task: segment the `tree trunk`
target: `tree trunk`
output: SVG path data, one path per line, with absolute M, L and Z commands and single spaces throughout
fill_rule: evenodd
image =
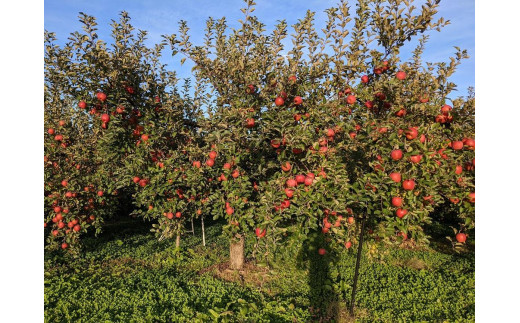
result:
M 235 239 L 231 239 L 230 248 L 230 269 L 237 270 L 241 270 L 243 266 L 244 260 L 244 239 L 242 235 L 241 235 L 236 234 Z
M 180 234 L 177 234 L 176 239 L 176 248 L 179 249 L 180 247 Z

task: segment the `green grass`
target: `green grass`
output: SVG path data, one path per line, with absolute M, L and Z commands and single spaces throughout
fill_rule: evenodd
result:
M 182 250 L 176 252 L 173 240 L 158 242 L 149 230 L 149 225 L 133 221 L 109 226 L 99 238 L 87 237 L 84 241 L 84 250 L 80 259 L 67 261 L 57 254 L 45 254 L 45 322 L 206 322 L 214 320 L 236 322 L 303 322 L 316 321 L 319 316 L 325 317 L 324 321 L 347 321 L 345 300 L 350 297 L 355 261 L 355 251 L 322 257 L 308 251 L 309 244 L 316 246 L 323 242 L 319 234 L 314 241 L 306 241 L 300 251 L 296 250 L 293 257 L 277 260 L 269 269 L 252 267 L 251 272 L 233 281 L 218 273 L 215 265 L 227 261 L 229 243 L 219 236 L 221 231 L 219 223 L 207 228 L 207 248 L 202 247 L 200 233 L 183 237 Z M 356 322 L 460 322 L 475 321 L 474 253 L 460 255 L 431 250 L 386 249 L 382 257 L 368 259 L 365 252 L 361 268 L 356 303 Z

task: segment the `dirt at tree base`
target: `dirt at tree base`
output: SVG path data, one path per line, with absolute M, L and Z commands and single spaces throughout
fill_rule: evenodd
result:
M 236 270 L 230 269 L 230 265 L 229 261 L 221 263 L 202 269 L 199 273 L 200 274 L 211 272 L 214 277 L 225 281 L 232 282 L 259 287 L 262 288 L 264 284 L 270 281 L 272 277 L 272 275 L 267 267 L 256 266 L 253 261 L 246 261 L 243 266 L 242 270 Z

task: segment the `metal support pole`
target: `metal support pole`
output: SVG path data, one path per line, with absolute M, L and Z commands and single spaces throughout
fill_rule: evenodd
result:
M 356 263 L 355 270 L 353 286 L 350 305 L 350 315 L 354 317 L 354 309 L 355 297 L 357 288 L 357 284 L 359 272 L 359 268 L 361 259 L 363 242 L 364 238 L 365 228 L 365 223 L 366 215 L 362 217 L 361 227 L 361 231 L 359 240 L 359 244 Z
M 204 217 L 205 216 L 201 215 L 201 219 L 202 233 L 203 246 L 206 246 L 205 233 L 204 221 Z
M 192 216 L 191 221 L 191 231 L 193 235 L 195 235 L 194 232 L 194 221 Z

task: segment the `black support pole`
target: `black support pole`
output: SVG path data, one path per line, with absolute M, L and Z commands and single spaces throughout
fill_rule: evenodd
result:
M 361 227 L 361 231 L 359 240 L 359 244 L 356 263 L 355 270 L 353 285 L 352 294 L 351 293 L 350 311 L 350 315 L 354 317 L 354 308 L 356 292 L 357 288 L 357 284 L 359 272 L 360 260 L 361 262 L 362 248 L 364 239 L 365 227 L 365 223 L 366 215 L 362 217 Z

